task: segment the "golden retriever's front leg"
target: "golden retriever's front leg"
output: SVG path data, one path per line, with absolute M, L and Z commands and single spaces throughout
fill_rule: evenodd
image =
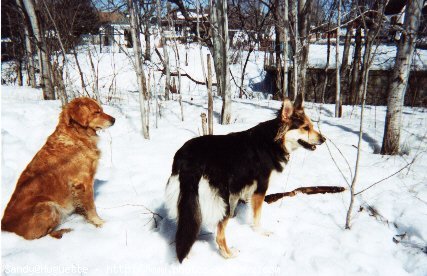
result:
M 101 227 L 104 222 L 97 214 L 95 205 L 94 200 L 94 196 L 93 185 L 85 185 L 81 183 L 73 185 L 73 195 L 75 204 L 77 208 L 86 218 L 88 221 L 97 227 Z

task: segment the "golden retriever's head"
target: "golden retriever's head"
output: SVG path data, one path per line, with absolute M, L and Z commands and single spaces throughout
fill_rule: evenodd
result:
M 86 129 L 88 128 L 94 130 L 94 131 L 107 128 L 113 125 L 115 121 L 115 118 L 103 112 L 102 107 L 94 100 L 90 98 L 84 97 L 76 98 L 66 105 L 62 113 L 61 120 L 63 120 L 66 125 L 76 125 Z
M 327 139 L 314 129 L 313 124 L 308 116 L 304 113 L 303 100 L 300 94 L 299 94 L 293 105 L 289 99 L 285 99 L 279 115 L 283 125 L 277 135 L 276 139 L 281 141 L 288 152 L 290 152 L 300 147 L 302 147 L 308 150 L 316 150 L 316 145 L 320 145 Z

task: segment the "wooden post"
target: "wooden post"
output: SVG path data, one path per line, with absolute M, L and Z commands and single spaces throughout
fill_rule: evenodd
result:
M 207 122 L 206 118 L 206 114 L 205 113 L 201 113 L 202 129 L 202 131 L 203 135 L 207 135 L 207 131 L 206 120 Z

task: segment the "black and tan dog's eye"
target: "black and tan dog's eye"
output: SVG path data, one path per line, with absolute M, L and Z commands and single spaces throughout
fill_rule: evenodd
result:
M 311 130 L 310 129 L 309 126 L 305 126 L 303 129 L 307 131 Z

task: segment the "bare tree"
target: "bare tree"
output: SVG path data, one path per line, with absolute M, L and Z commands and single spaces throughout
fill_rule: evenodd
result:
M 336 87 L 335 108 L 335 117 L 341 117 L 342 108 L 341 105 L 341 89 L 340 91 L 341 86 L 340 73 L 341 73 L 340 68 L 339 50 L 341 23 L 341 0 L 337 0 L 338 2 L 338 11 L 337 20 L 336 41 L 336 59 L 335 57 L 336 65 Z
M 140 0 L 141 4 L 140 3 L 141 8 L 140 11 L 141 13 L 140 18 L 142 19 L 140 23 L 143 29 L 145 44 L 144 59 L 150 61 L 151 61 L 151 38 L 152 32 L 151 34 L 152 21 L 151 23 L 152 18 L 155 14 L 156 9 L 156 5 L 154 1 L 146 0 Z
M 294 53 L 293 58 L 293 99 L 295 100 L 298 93 L 298 88 L 299 82 L 298 78 L 299 66 L 299 61 L 300 49 L 301 49 L 299 36 L 298 19 L 299 15 L 298 14 L 298 7 L 297 0 L 293 0 L 292 3 L 292 15 L 294 24 L 292 29 L 293 33 L 293 49 Z
M 289 96 L 288 85 L 288 57 L 289 49 L 288 51 L 289 31 L 289 2 L 288 0 L 284 0 L 283 11 L 283 36 L 284 40 L 283 55 L 283 72 L 284 70 L 283 77 L 283 99 L 287 98 Z
M 38 49 L 39 60 L 40 66 L 41 75 L 41 79 L 40 83 L 42 87 L 44 99 L 49 100 L 55 100 L 55 92 L 52 85 L 51 78 L 51 67 L 49 53 L 46 46 L 46 41 L 43 32 L 40 28 L 41 24 L 39 23 L 39 19 L 36 13 L 35 6 L 33 0 L 23 0 L 24 6 L 30 21 L 34 36 L 35 36 Z
M 216 74 L 218 87 L 219 87 L 223 102 L 221 114 L 221 124 L 231 124 L 231 99 L 230 80 L 229 57 L 228 15 L 227 14 L 227 0 L 216 0 L 210 3 L 211 25 L 212 23 L 212 39 L 214 63 Z
M 131 31 L 134 49 L 135 64 L 139 91 L 140 107 L 142 126 L 142 134 L 145 139 L 149 139 L 149 128 L 147 115 L 146 98 L 148 94 L 147 91 L 145 74 L 143 70 L 142 59 L 142 55 L 141 44 L 139 34 L 138 21 L 137 17 L 138 13 L 136 10 L 138 5 L 134 5 L 134 0 L 128 0 L 128 8 L 130 15 L 130 19 Z
M 300 92 L 304 100 L 306 89 L 306 79 L 308 63 L 309 47 L 310 22 L 311 6 L 312 0 L 298 0 L 298 20 L 299 38 L 301 47 L 300 49 L 301 53 L 298 55 L 299 59 L 298 58 L 299 63 L 298 70 L 298 84 L 300 88 Z
M 281 66 L 282 62 L 281 61 L 281 43 L 283 40 L 283 36 L 282 38 L 283 33 L 282 28 L 283 24 L 282 23 L 282 18 L 283 14 L 282 14 L 280 2 L 282 2 L 278 0 L 275 0 L 274 3 L 273 10 L 274 8 L 274 12 L 275 26 L 274 24 L 275 32 L 275 46 L 276 70 L 276 92 L 274 96 L 275 99 L 279 99 L 282 93 L 280 93 L 282 89 L 283 85 L 282 87 Z
M 207 79 L 205 67 L 203 58 L 202 47 L 200 31 L 200 18 L 199 14 L 200 6 L 199 0 L 196 0 L 196 24 L 197 40 L 199 43 L 199 51 L 200 59 L 202 70 L 204 80 L 207 82 Z
M 166 100 L 169 100 L 170 94 L 170 78 L 171 78 L 169 62 L 169 56 L 167 42 L 165 36 L 164 30 L 163 30 L 161 17 L 162 11 L 161 1 L 160 0 L 156 0 L 157 2 L 157 8 L 158 30 L 161 37 L 161 41 L 163 52 L 163 64 L 164 72 L 166 76 L 165 81 L 165 96 Z
M 227 4 L 227 0 L 216 0 L 217 7 L 220 15 L 218 19 L 221 32 L 220 31 L 221 39 L 221 48 L 220 52 L 222 61 L 222 65 L 221 76 L 222 81 L 220 82 L 223 96 L 222 95 L 223 102 L 221 114 L 221 124 L 231 124 L 231 93 L 230 80 L 229 57 L 229 46 L 228 25 Z
M 355 197 L 355 187 L 358 181 L 360 158 L 362 153 L 361 149 L 363 134 L 364 112 L 367 92 L 369 73 L 375 54 L 376 49 L 372 51 L 374 43 L 382 27 L 385 4 L 385 0 L 380 0 L 374 7 L 372 11 L 374 15 L 369 19 L 373 22 L 370 22 L 371 25 L 369 29 L 366 20 L 364 13 L 361 10 L 360 6 L 358 6 L 359 13 L 362 19 L 364 28 L 367 32 L 365 39 L 365 46 L 362 67 L 362 84 L 359 91 L 361 102 L 361 110 L 359 134 L 356 162 L 354 175 L 350 187 L 350 202 L 346 217 L 345 229 L 350 229 L 351 219 L 351 215 L 353 208 Z
M 28 76 L 28 83 L 31 84 L 31 87 L 35 88 L 36 86 L 35 68 L 35 64 L 33 54 L 33 49 L 31 41 L 30 34 L 28 27 L 26 23 L 25 14 L 24 10 L 23 5 L 20 0 L 15 0 L 20 12 L 23 19 L 23 25 L 25 40 L 26 59 Z
M 360 66 L 362 54 L 362 28 L 358 27 L 356 31 L 355 43 L 354 50 L 352 66 L 349 93 L 350 99 L 350 103 L 355 104 L 357 104 L 358 100 L 358 95 L 357 90 L 359 86 L 360 80 Z
M 403 29 L 398 45 L 395 64 L 393 69 L 391 81 L 388 90 L 389 95 L 388 97 L 386 119 L 381 154 L 387 154 L 394 155 L 399 153 L 400 131 L 402 119 L 402 111 L 405 93 L 407 88 L 410 69 L 413 58 L 418 29 L 420 24 L 421 11 L 423 7 L 424 0 L 408 0 L 406 7 Z

